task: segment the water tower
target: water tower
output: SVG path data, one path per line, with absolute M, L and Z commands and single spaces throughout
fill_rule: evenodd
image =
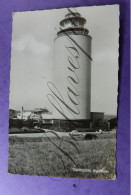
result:
M 53 112 L 54 118 L 62 121 L 63 120 L 79 121 L 83 123 L 80 124 L 84 124 L 84 121 L 88 121 L 90 119 L 91 99 L 91 41 L 92 37 L 88 35 L 89 32 L 84 26 L 86 22 L 85 18 L 81 17 L 80 13 L 69 10 L 64 19 L 60 23 L 60 30 L 57 34 L 55 41 L 54 56 L 54 83 L 53 95 L 55 95 L 54 102 L 54 107 Z

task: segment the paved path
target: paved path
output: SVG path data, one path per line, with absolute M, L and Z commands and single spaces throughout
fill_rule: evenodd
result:
M 14 134 L 9 134 L 9 137 L 13 136 L 22 137 L 46 137 L 45 133 L 44 132 L 42 133 L 28 133 Z M 69 132 L 58 132 L 51 130 L 43 129 L 47 134 L 47 136 L 56 136 L 54 134 L 49 132 L 50 131 L 56 133 L 58 133 L 56 134 L 60 137 L 66 136 L 69 136 Z M 81 132 L 80 134 L 84 135 L 87 134 L 93 134 L 97 135 L 101 133 L 97 132 Z M 116 130 L 115 130 L 108 132 L 103 132 L 106 133 L 110 133 L 108 134 L 116 133 Z
M 42 133 L 27 133 L 13 134 L 9 134 L 9 137 L 15 136 L 20 137 L 46 137 L 46 136 L 44 132 Z M 65 136 L 69 136 L 69 133 L 67 132 L 54 132 L 57 133 L 58 136 L 61 137 Z M 54 134 L 49 132 L 49 130 L 45 130 L 45 131 L 47 134 L 47 136 L 51 137 L 52 136 L 56 136 Z M 55 131 L 50 130 L 53 132 Z

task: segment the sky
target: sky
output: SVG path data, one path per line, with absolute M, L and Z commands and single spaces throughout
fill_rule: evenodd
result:
M 47 81 L 53 81 L 54 51 L 54 40 L 56 37 L 59 30 L 59 22 L 64 18 L 67 13 L 67 9 L 56 9 L 52 10 L 33 11 L 23 12 L 14 12 L 13 15 L 12 48 L 11 55 L 10 89 L 10 109 L 21 110 L 22 105 L 26 109 L 42 108 L 46 107 L 52 112 L 52 108 L 46 96 L 48 92 Z M 91 64 L 91 112 L 103 112 L 106 114 L 111 114 L 115 115 L 117 111 L 118 68 L 119 68 L 118 60 L 119 40 L 119 5 L 111 5 L 109 6 L 103 6 L 81 7 L 76 9 L 86 20 L 85 28 L 89 29 L 89 34 L 92 38 L 92 56 L 93 60 Z M 71 11 L 74 11 L 73 7 Z

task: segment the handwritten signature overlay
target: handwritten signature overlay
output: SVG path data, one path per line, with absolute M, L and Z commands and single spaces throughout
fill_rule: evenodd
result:
M 68 85 L 67 86 L 67 95 L 69 99 L 71 105 L 67 104 L 67 103 L 55 84 L 49 81 L 47 83 L 48 89 L 49 87 L 50 93 L 46 95 L 48 99 L 51 104 L 60 114 L 65 119 L 77 126 L 68 116 L 68 114 L 65 114 L 63 107 L 71 114 L 75 121 L 76 117 L 76 116 L 80 114 L 80 110 L 78 108 L 79 103 L 80 105 L 79 97 L 80 95 L 78 90 L 77 87 L 80 81 L 79 82 L 78 72 L 80 68 L 79 60 L 80 56 L 80 54 L 79 50 L 80 50 L 85 54 L 88 59 L 92 60 L 91 56 L 74 40 L 72 36 L 71 36 L 65 31 L 60 27 L 61 32 L 64 34 L 68 41 L 70 45 L 71 46 L 64 45 L 65 48 L 68 53 L 68 57 L 67 59 L 68 63 L 67 68 L 71 76 L 67 76 Z M 78 148 L 78 143 L 76 138 L 75 138 L 69 133 L 71 140 L 64 139 L 59 136 L 57 132 L 51 131 L 47 131 L 49 132 L 44 132 L 43 134 L 53 145 L 54 146 L 53 150 L 49 150 L 48 154 L 49 154 L 51 153 L 56 156 L 61 164 L 62 167 L 64 172 L 63 175 L 65 175 L 66 171 L 66 164 L 64 161 L 65 158 L 63 158 L 64 156 L 72 163 L 73 169 L 74 171 L 79 170 L 77 163 L 70 154 L 65 148 L 63 148 L 62 142 L 66 142 L 67 143 L 74 148 L 77 154 L 78 154 L 79 156 L 80 152 Z M 45 158 L 45 159 L 48 165 L 48 155 Z M 75 14 L 69 8 L 68 10 L 70 13 Z M 61 179 L 56 180 L 58 179 L 50 178 L 56 181 L 60 181 Z M 74 184 L 73 187 L 78 187 L 79 183 L 78 185 Z M 75 34 L 76 34 L 75 30 L 72 30 L 74 35 Z M 57 138 L 55 140 L 55 141 L 51 138 L 53 137 Z M 53 136 L 49 136 L 47 135 L 52 134 Z

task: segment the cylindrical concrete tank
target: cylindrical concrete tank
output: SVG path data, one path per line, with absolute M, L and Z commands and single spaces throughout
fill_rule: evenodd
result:
M 81 23 L 86 20 L 84 19 L 80 20 L 82 18 L 77 13 L 77 21 L 73 14 L 73 16 L 77 22 L 77 29 L 73 22 L 73 28 L 65 28 L 59 32 L 57 38 L 55 39 L 54 56 L 54 81 L 53 86 L 49 86 L 53 93 L 52 99 L 53 105 L 53 116 L 55 119 L 78 120 L 86 120 L 90 118 L 91 96 L 91 42 L 91 38 L 88 34 L 88 30 L 83 28 L 78 27 L 79 20 Z M 67 24 L 71 23 L 70 18 L 69 20 L 65 19 L 60 23 Z

